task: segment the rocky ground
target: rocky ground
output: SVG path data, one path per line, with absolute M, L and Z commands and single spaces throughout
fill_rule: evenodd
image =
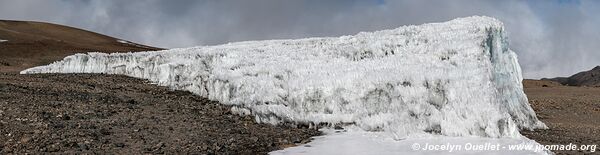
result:
M 544 81 L 525 81 L 525 91 L 532 106 L 540 119 L 551 129 L 545 130 L 540 130 L 532 132 L 521 132 L 526 136 L 542 144 L 550 145 L 557 144 L 562 144 L 566 145 L 571 143 L 579 145 L 600 145 L 600 87 L 582 87 L 558 86 L 552 83 L 538 84 Z M 589 151 L 554 151 L 558 154 L 600 154 L 600 148 L 596 148 L 596 152 L 592 153 Z M 539 87 L 531 83 L 535 82 Z
M 55 74 L 21 75 L 13 73 L 0 73 L 0 154 L 81 153 L 120 154 L 139 154 L 143 153 L 164 154 L 198 153 L 203 154 L 262 154 L 285 147 L 307 142 L 311 137 L 321 134 L 313 129 L 299 128 L 255 123 L 253 117 L 230 114 L 230 107 L 199 97 L 187 92 L 171 90 L 165 87 L 150 85 L 147 81 L 123 76 L 94 74 Z

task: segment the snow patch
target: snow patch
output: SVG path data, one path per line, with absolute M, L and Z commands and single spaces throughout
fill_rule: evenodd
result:
M 132 44 L 130 42 L 122 40 L 117 40 L 117 42 L 125 44 Z
M 275 124 L 283 122 L 318 124 L 354 124 L 367 131 L 385 131 L 398 140 L 416 134 L 428 134 L 452 136 L 519 137 L 518 129 L 547 128 L 536 117 L 523 92 L 521 72 L 515 53 L 509 49 L 505 30 L 501 21 L 487 17 L 467 17 L 441 23 L 426 24 L 418 26 L 404 26 L 396 29 L 373 32 L 364 32 L 351 36 L 289 40 L 247 41 L 222 45 L 165 50 L 166 52 L 115 53 L 111 54 L 100 53 L 76 54 L 49 65 L 23 70 L 21 74 L 42 73 L 97 73 L 120 74 L 147 79 L 161 85 L 181 90 L 186 90 L 222 103 L 235 106 L 235 113 L 256 115 L 257 121 Z
M 468 137 L 453 137 L 439 136 L 417 137 L 410 138 L 403 140 L 396 140 L 392 139 L 380 132 L 366 132 L 362 131 L 344 132 L 335 133 L 331 131 L 327 131 L 327 135 L 316 137 L 309 143 L 294 147 L 287 148 L 283 150 L 274 151 L 269 153 L 271 155 L 300 155 L 304 154 L 309 155 L 351 154 L 370 155 L 396 155 L 400 154 L 423 155 L 453 154 L 458 155 L 478 155 L 482 154 L 491 155 L 516 155 L 514 154 L 542 155 L 553 154 L 534 141 L 524 138 L 490 138 Z M 526 147 L 530 147 L 530 149 L 522 149 Z
M 127 41 L 123 40 L 117 40 L 117 42 L 124 44 L 128 44 L 133 46 L 145 48 L 149 48 L 149 46 L 146 46 L 142 45 Z

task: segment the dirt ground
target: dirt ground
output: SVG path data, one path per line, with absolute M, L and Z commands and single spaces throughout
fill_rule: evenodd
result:
M 74 153 L 107 154 L 139 154 L 143 153 L 160 154 L 264 154 L 271 151 L 298 144 L 308 142 L 312 136 L 320 135 L 318 131 L 311 129 L 255 123 L 254 118 L 249 116 L 240 116 L 230 113 L 230 107 L 199 97 L 187 92 L 169 90 L 168 88 L 151 85 L 147 81 L 123 76 L 94 74 L 54 74 L 20 75 L 12 73 L 0 73 L 0 154 L 40 154 L 51 153 L 70 154 Z
M 542 144 L 550 145 L 553 144 L 569 144 L 571 143 L 579 145 L 600 145 L 600 87 L 584 87 L 556 86 L 552 84 L 544 84 L 544 87 L 535 87 L 533 84 L 528 86 L 526 81 L 525 91 L 531 104 L 538 116 L 550 129 L 548 130 L 542 130 L 531 132 L 525 131 L 521 132 L 526 136 Z M 593 154 L 588 151 L 554 151 L 558 154 Z M 598 147 L 595 154 L 600 154 L 600 150 Z

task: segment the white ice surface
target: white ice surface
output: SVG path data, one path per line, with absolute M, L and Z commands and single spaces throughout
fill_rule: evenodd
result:
M 335 133 L 329 130 L 326 135 L 317 137 L 312 142 L 294 147 L 287 148 L 283 150 L 274 151 L 269 153 L 271 155 L 397 155 L 401 154 L 420 155 L 437 155 L 441 154 L 468 155 L 537 155 L 554 154 L 544 149 L 535 141 L 524 138 L 492 138 L 470 137 L 425 136 L 421 137 L 413 137 L 402 140 L 395 140 L 381 132 L 369 132 L 361 131 L 343 132 Z
M 367 131 L 384 131 L 397 140 L 411 135 L 427 133 L 450 136 L 519 137 L 518 128 L 524 129 L 545 128 L 544 124 L 539 121 L 528 103 L 521 84 L 521 72 L 515 53 L 509 49 L 506 33 L 501 22 L 490 17 L 467 17 L 446 22 L 403 27 L 375 32 L 365 32 L 350 36 L 288 40 L 249 41 L 215 46 L 194 47 L 151 52 L 105 54 L 101 53 L 76 54 L 49 65 L 28 69 L 20 73 L 97 73 L 120 74 L 147 79 L 161 85 L 194 93 L 233 106 L 232 111 L 240 113 L 250 113 L 256 116 L 258 122 L 278 123 L 283 122 L 319 124 L 354 124 Z

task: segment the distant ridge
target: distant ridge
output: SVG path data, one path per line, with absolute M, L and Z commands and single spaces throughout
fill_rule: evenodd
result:
M 0 72 L 16 72 L 30 67 L 47 64 L 62 59 L 63 57 L 77 53 L 98 52 L 114 53 L 115 52 L 124 52 L 147 51 L 161 50 L 161 48 L 152 47 L 135 43 L 89 31 L 71 27 L 49 23 L 29 21 L 0 20 Z
M 556 81 L 564 85 L 575 86 L 582 86 L 599 87 L 600 85 L 600 66 L 597 66 L 592 69 L 588 71 L 586 71 L 580 72 L 569 77 L 565 77 L 547 78 L 543 78 L 542 80 Z

